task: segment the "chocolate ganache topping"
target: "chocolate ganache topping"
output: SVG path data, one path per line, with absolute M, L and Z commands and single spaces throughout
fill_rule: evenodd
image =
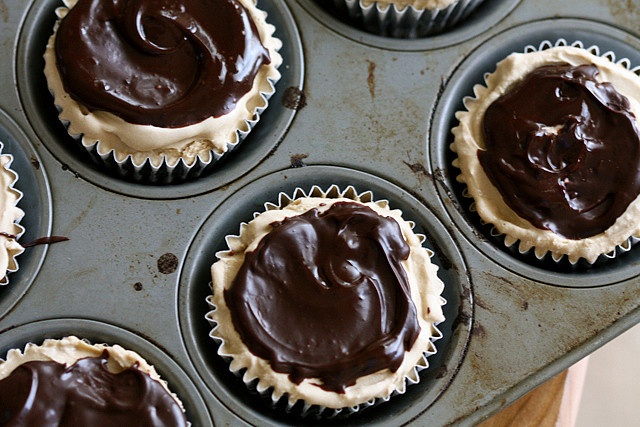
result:
M 127 369 L 120 373 L 114 374 L 107 370 L 108 351 L 105 349 L 101 357 L 91 357 L 82 359 L 68 367 L 63 364 L 52 361 L 30 361 L 19 366 L 7 377 L 0 381 L 0 425 L 9 427 L 14 426 L 49 426 L 74 427 L 81 426 L 104 427 L 142 425 L 152 427 L 187 426 L 184 414 L 176 401 L 165 389 L 162 385 L 134 367 Z
M 506 204 L 518 214 L 538 228 L 550 230 L 568 239 L 580 239 L 594 236 L 608 229 L 640 193 L 640 139 L 634 115 L 630 112 L 628 99 L 617 91 L 611 83 L 600 83 L 595 80 L 598 70 L 595 65 L 572 66 L 561 64 L 540 67 L 527 75 L 523 81 L 492 104 L 486 111 L 483 124 L 486 150 L 479 150 L 478 156 L 482 166 L 491 181 L 499 190 Z
M 236 0 L 182 0 L 178 1 L 116 0 L 79 0 L 60 23 L 55 39 L 56 61 L 65 89 L 71 97 L 91 110 L 108 111 L 131 123 L 169 128 L 182 127 L 226 114 L 234 108 L 238 99 L 248 92 L 260 67 L 270 62 L 268 51 L 262 45 L 256 26 L 247 10 Z
M 337 202 L 324 212 L 314 209 L 272 224 L 273 230 L 262 239 L 254 251 L 246 254 L 244 263 L 224 297 L 230 310 L 235 327 L 251 353 L 268 361 L 276 372 L 288 374 L 291 381 L 298 384 L 306 378 L 319 378 L 321 389 L 341 393 L 361 377 L 387 368 L 394 372 L 400 367 L 405 352 L 411 348 L 420 331 L 415 307 L 411 299 L 408 279 L 400 261 L 408 258 L 410 250 L 395 220 L 381 216 L 366 206 L 349 202 Z

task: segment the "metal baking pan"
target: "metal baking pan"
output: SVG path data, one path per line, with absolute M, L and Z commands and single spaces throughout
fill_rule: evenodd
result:
M 25 194 L 19 205 L 26 211 L 24 242 L 50 235 L 68 236 L 69 241 L 29 248 L 18 259 L 20 268 L 0 290 L 0 354 L 31 341 L 74 334 L 95 341 L 120 344 L 137 351 L 153 364 L 183 401 L 193 425 L 474 425 L 640 321 L 640 251 L 637 247 L 611 261 L 588 268 L 542 264 L 502 248 L 467 211 L 451 165 L 450 132 L 462 99 L 502 57 L 546 40 L 579 40 L 640 66 L 640 8 L 628 2 L 589 0 L 556 2 L 551 6 L 528 0 L 487 0 L 464 22 L 443 34 L 416 40 L 399 40 L 375 36 L 354 28 L 317 0 L 259 0 L 284 43 L 281 80 L 266 112 L 250 136 L 213 173 L 192 182 L 166 186 L 151 186 L 126 182 L 97 167 L 74 144 L 59 122 L 44 79 L 42 54 L 55 20 L 56 0 L 0 1 L 0 82 L 0 141 L 15 158 L 13 167 L 21 176 L 16 186 Z M 302 420 L 253 396 L 216 355 L 205 318 L 210 266 L 228 234 L 236 234 L 240 221 L 247 221 L 282 192 L 330 184 L 352 185 L 398 207 L 426 237 L 446 286 L 444 336 L 420 382 L 390 401 L 342 420 Z

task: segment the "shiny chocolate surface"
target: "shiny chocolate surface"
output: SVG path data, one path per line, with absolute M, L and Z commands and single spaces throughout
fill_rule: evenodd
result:
M 55 41 L 56 62 L 66 91 L 77 101 L 91 110 L 108 111 L 131 123 L 173 128 L 197 123 L 209 117 L 219 117 L 233 110 L 238 100 L 250 90 L 259 68 L 270 61 L 268 52 L 261 42 L 256 26 L 247 10 L 236 0 L 175 1 L 115 0 L 80 0 L 60 22 Z
M 0 381 L 0 426 L 70 426 L 147 426 L 151 427 L 174 426 L 187 426 L 185 416 L 175 399 L 169 395 L 162 385 L 134 367 L 117 374 L 111 373 L 107 368 L 108 351 L 106 349 L 101 356 L 84 358 L 69 367 L 53 361 L 30 361 L 19 366 L 7 377 Z
M 506 203 L 520 216 L 539 228 L 549 230 L 568 239 L 581 239 L 596 235 L 608 229 L 640 193 L 640 139 L 634 115 L 629 109 L 628 99 L 617 91 L 611 83 L 600 83 L 595 80 L 598 70 L 595 65 L 572 66 L 561 64 L 540 67 L 528 75 L 515 87 L 492 104 L 486 111 L 483 124 L 486 149 L 478 152 L 479 160 L 492 183 L 497 187 Z
M 306 378 L 317 378 L 321 380 L 319 387 L 328 391 L 341 392 L 361 377 L 387 368 L 394 372 L 399 367 L 406 351 L 410 349 L 420 331 L 407 277 L 401 262 L 409 256 L 410 250 L 395 220 L 381 216 L 368 207 L 350 202 L 337 202 L 322 214 L 316 209 L 272 224 L 274 229 L 260 241 L 256 250 L 247 254 L 244 263 L 229 289 L 225 291 L 225 300 L 231 311 L 233 322 L 243 341 L 252 353 L 269 361 L 275 371 L 288 374 L 292 382 L 299 383 Z

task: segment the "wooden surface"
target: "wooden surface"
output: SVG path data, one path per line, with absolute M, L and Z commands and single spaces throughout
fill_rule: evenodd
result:
M 587 357 L 580 362 L 535 389 L 479 425 L 480 427 L 574 427 L 587 367 Z

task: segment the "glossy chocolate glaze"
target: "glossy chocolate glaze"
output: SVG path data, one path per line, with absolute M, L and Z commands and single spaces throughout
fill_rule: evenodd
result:
M 68 237 L 60 236 L 50 236 L 48 237 L 44 237 L 38 238 L 31 242 L 25 243 L 17 242 L 24 248 L 32 247 L 38 245 L 60 243 L 58 242 L 68 241 L 69 239 Z M 4 232 L 0 232 L 0 236 L 6 237 L 6 238 L 15 240 L 19 237 L 14 234 Z
M 17 239 L 17 235 L 10 233 L 4 232 L 0 232 L 0 236 L 3 236 L 9 239 L 13 239 L 13 240 Z
M 116 0 L 80 0 L 60 23 L 55 40 L 56 61 L 64 87 L 73 99 L 90 109 L 108 111 L 131 123 L 170 128 L 181 127 L 200 122 L 209 117 L 219 117 L 231 111 L 239 99 L 250 90 L 260 66 L 270 62 L 268 51 L 262 46 L 257 29 L 248 12 L 237 0 L 182 0 L 178 1 Z
M 64 236 L 50 236 L 38 238 L 30 242 L 24 243 L 18 242 L 24 248 L 32 247 L 34 246 L 46 244 L 53 244 L 69 240 L 69 238 Z
M 30 361 L 19 366 L 7 377 L 0 381 L 0 425 L 9 427 L 18 426 L 44 427 L 53 426 L 69 427 L 86 426 L 98 427 L 129 426 L 147 426 L 151 427 L 186 426 L 184 414 L 175 399 L 169 395 L 162 385 L 134 367 L 117 374 L 107 371 L 108 350 L 105 350 L 101 357 L 91 357 L 82 359 L 70 366 L 51 361 Z
M 492 104 L 486 111 L 483 124 L 486 150 L 479 150 L 478 157 L 491 182 L 497 187 L 506 203 L 520 216 L 539 228 L 549 230 L 568 239 L 581 239 L 596 235 L 608 229 L 640 193 L 640 139 L 634 115 L 630 112 L 628 99 L 617 91 L 611 83 L 598 83 L 595 79 L 599 69 L 594 65 L 571 66 L 566 64 L 542 66 L 526 76 L 524 80 Z
M 260 241 L 255 251 L 248 253 L 238 274 L 224 296 L 236 328 L 245 344 L 253 354 L 267 360 L 275 371 L 288 374 L 292 382 L 299 383 L 306 378 L 318 378 L 322 381 L 321 388 L 329 391 L 342 392 L 360 377 L 388 368 L 395 372 L 401 364 L 405 352 L 411 348 L 420 331 L 415 307 L 411 299 L 408 279 L 401 262 L 408 258 L 410 250 L 395 220 L 381 216 L 366 206 L 349 202 L 337 202 L 322 214 L 316 209 L 272 224 L 273 230 Z

